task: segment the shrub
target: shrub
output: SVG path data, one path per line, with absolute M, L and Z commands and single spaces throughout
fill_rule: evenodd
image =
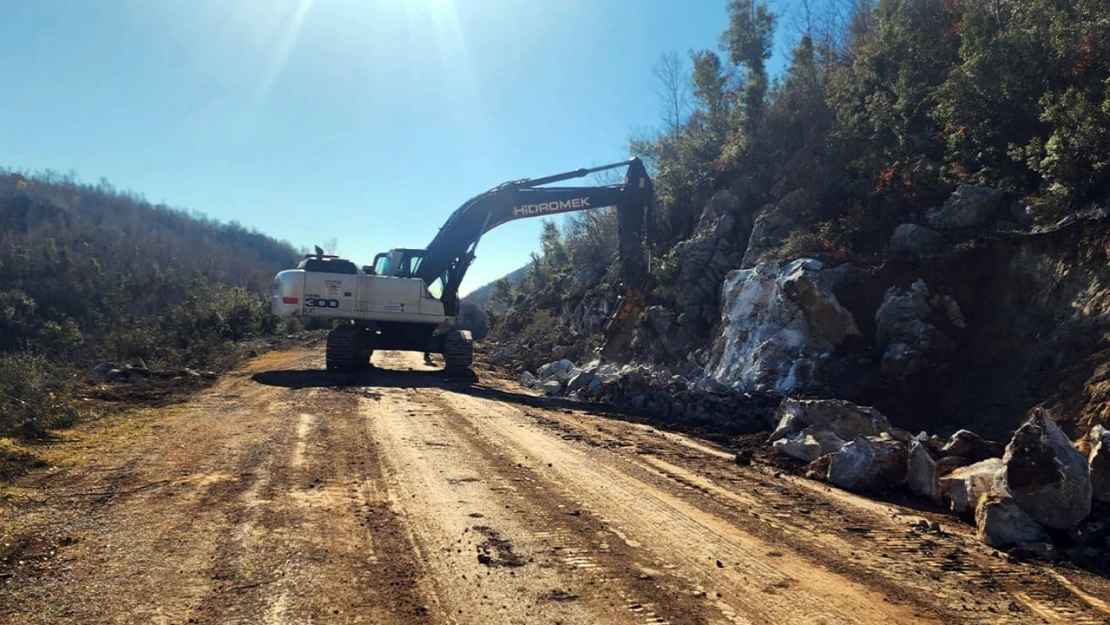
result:
M 64 370 L 52 364 L 42 355 L 22 351 L 0 356 L 0 435 L 15 435 L 27 438 L 42 437 L 48 428 L 70 426 L 76 419 L 77 413 L 69 397 L 72 383 L 64 374 Z

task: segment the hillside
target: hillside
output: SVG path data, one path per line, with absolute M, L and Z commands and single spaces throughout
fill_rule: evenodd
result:
M 229 366 L 238 357 L 226 344 L 276 331 L 278 321 L 269 314 L 266 296 L 273 274 L 294 262 L 298 252 L 291 246 L 234 223 L 224 224 L 195 213 L 151 203 L 103 182 L 95 186 L 52 174 L 34 176 L 0 172 L 0 433 L 67 413 L 53 402 L 65 399 L 70 366 L 140 358 L 151 364 L 217 369 Z
M 528 269 L 527 265 L 510 272 L 501 278 L 486 284 L 474 290 L 461 299 L 463 303 L 473 305 L 483 309 L 489 308 L 496 312 L 503 312 L 508 306 L 504 301 L 491 299 L 491 295 L 494 293 L 495 287 L 500 280 L 507 280 L 510 286 L 515 287 L 525 275 Z
M 1000 435 L 1013 429 L 1033 407 L 1044 405 L 1077 437 L 1104 418 L 1105 320 L 1107 215 L 1110 141 L 1110 34 L 1104 1 L 1014 0 L 992 3 L 886 0 L 858 2 L 838 20 L 813 19 L 799 38 L 784 76 L 771 77 L 766 69 L 775 30 L 785 28 L 768 3 L 734 0 L 723 17 L 720 49 L 691 52 L 688 75 L 673 56 L 657 75 L 666 115 L 657 132 L 632 140 L 632 151 L 649 163 L 656 190 L 647 306 L 625 358 L 718 390 L 845 398 L 878 405 L 904 428 L 975 426 Z M 519 283 L 514 305 L 494 329 L 495 337 L 522 347 L 517 367 L 530 368 L 564 356 L 588 362 L 618 293 L 607 281 L 616 237 L 600 213 L 544 232 L 542 255 Z M 680 87 L 692 83 L 690 99 Z

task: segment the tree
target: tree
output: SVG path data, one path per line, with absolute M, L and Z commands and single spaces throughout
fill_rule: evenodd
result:
M 490 297 L 490 301 L 496 304 L 502 305 L 506 307 L 511 306 L 515 297 L 514 292 L 514 286 L 511 280 L 504 277 L 494 281 Z
M 771 55 L 775 22 L 775 17 L 770 11 L 766 3 L 753 0 L 731 0 L 728 7 L 729 25 L 722 38 L 721 48 L 729 53 L 731 62 L 746 69 L 746 83 L 742 91 L 742 100 L 743 129 L 749 136 L 753 134 L 761 116 L 769 85 L 766 69 L 766 62 Z
M 663 54 L 653 69 L 653 74 L 657 80 L 656 87 L 656 94 L 660 104 L 662 117 L 667 133 L 676 138 L 689 110 L 689 80 L 683 70 L 681 62 L 677 53 L 671 51 Z
M 719 56 L 711 51 L 704 50 L 690 53 L 693 66 L 693 74 L 694 94 L 698 101 L 702 113 L 710 130 L 722 137 L 727 126 L 727 118 L 731 108 L 726 97 L 726 87 L 728 79 Z

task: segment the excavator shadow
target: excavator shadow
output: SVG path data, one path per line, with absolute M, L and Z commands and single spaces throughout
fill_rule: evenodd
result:
M 477 375 L 470 369 L 451 371 L 441 369 L 421 370 L 391 370 L 371 366 L 366 370 L 344 373 L 321 370 L 295 370 L 291 369 L 267 371 L 254 374 L 251 379 L 260 384 L 294 389 L 315 388 L 379 387 L 394 388 L 424 388 L 433 387 L 454 389 L 471 385 L 478 381 Z
M 345 373 L 332 372 L 321 370 L 275 370 L 256 373 L 251 378 L 255 383 L 292 389 L 317 388 L 362 388 L 368 390 L 379 388 L 438 388 L 500 402 L 534 408 L 570 411 L 585 411 L 595 415 L 642 423 L 652 423 L 657 421 L 647 414 L 634 410 L 567 399 L 512 392 L 480 384 L 477 375 L 470 369 L 458 372 L 449 372 L 442 369 L 418 370 L 397 370 L 372 367 L 364 371 Z

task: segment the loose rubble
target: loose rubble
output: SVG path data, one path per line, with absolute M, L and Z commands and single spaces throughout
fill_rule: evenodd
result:
M 710 388 L 697 385 L 701 368 L 692 363 L 678 373 L 666 368 L 659 369 L 645 364 L 629 364 L 622 366 L 592 362 L 580 368 L 565 359 L 539 367 L 537 373 L 523 372 L 518 380 L 522 386 L 542 391 L 548 396 L 567 397 L 610 405 L 616 407 L 648 412 L 679 423 L 703 423 L 734 432 L 753 432 L 765 429 L 771 422 L 779 398 L 756 394 L 739 393 L 719 386 Z
M 796 460 L 801 474 L 850 491 L 877 493 L 903 488 L 923 499 L 975 520 L 978 537 L 986 544 L 1018 556 L 1051 559 L 1066 557 L 1079 564 L 1110 556 L 1110 509 L 1107 490 L 1110 486 L 1110 431 L 1100 425 L 1092 429 L 1078 450 L 1042 409 L 1036 411 L 1016 432 L 1007 446 L 962 428 L 945 439 L 922 431 L 916 435 L 892 426 L 888 418 L 874 408 L 836 399 L 801 399 L 766 393 L 743 393 L 711 376 L 712 367 L 702 368 L 693 363 L 677 372 L 644 364 L 615 365 L 592 362 L 581 367 L 564 358 L 520 375 L 520 383 L 550 395 L 593 401 L 643 411 L 681 423 L 707 423 L 747 432 L 774 428 L 766 440 L 774 453 Z M 921 329 L 920 317 L 900 315 L 889 324 L 878 324 L 880 336 L 891 338 L 892 344 L 910 333 L 906 327 Z M 912 289 L 903 295 L 912 300 L 925 291 Z M 749 450 L 744 458 L 743 465 L 753 461 Z
M 911 493 L 960 515 L 974 516 L 978 537 L 987 544 L 1020 556 L 1051 560 L 1065 556 L 1080 565 L 1110 556 L 1110 509 L 1098 497 L 1105 485 L 1107 456 L 1110 445 L 1110 431 L 1100 426 L 1093 428 L 1083 449 L 1090 448 L 1089 463 L 1044 412 L 1039 410 L 1016 431 L 1009 445 L 985 439 L 968 430 L 958 430 L 945 440 L 922 432 L 915 436 L 893 427 L 878 411 L 839 400 L 802 400 L 785 398 L 776 413 L 776 427 L 767 440 L 778 454 L 809 463 L 801 474 L 856 492 L 878 492 L 904 485 Z M 1054 543 L 1050 529 L 1070 529 L 1064 544 Z M 847 444 L 837 435 L 855 434 Z
M 217 373 L 209 371 L 199 371 L 188 368 L 177 369 L 155 370 L 150 369 L 140 357 L 125 363 L 107 362 L 101 362 L 88 371 L 86 378 L 91 384 L 116 383 L 134 383 L 151 378 L 168 379 L 183 377 L 200 377 L 206 379 L 216 379 Z

